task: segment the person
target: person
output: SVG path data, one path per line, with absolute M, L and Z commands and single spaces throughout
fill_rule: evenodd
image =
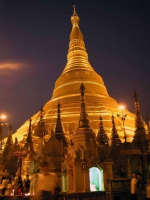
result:
M 2 177 L 1 184 L 2 182 L 2 190 L 1 191 L 2 195 L 4 195 L 6 190 L 7 185 L 7 181 L 6 177 Z
M 35 195 L 36 200 L 48 200 L 46 199 L 52 200 L 55 193 L 55 189 L 56 189 L 58 185 L 57 184 L 57 179 L 55 174 L 53 173 L 49 173 L 49 165 L 46 161 L 44 162 L 43 162 L 41 166 L 43 173 L 43 174 L 38 175 L 37 180 L 36 178 Z
M 137 200 L 136 190 L 137 180 L 136 173 L 134 172 L 132 172 L 131 183 L 131 191 L 130 200 Z
M 138 173 L 137 176 L 137 182 L 136 187 L 137 185 L 136 191 L 137 199 L 140 200 L 144 200 L 142 192 L 143 186 L 143 182 L 141 173 Z
M 8 179 L 6 188 L 5 195 L 6 195 L 10 196 L 12 192 L 12 181 L 11 176 L 8 176 Z
M 23 184 L 21 176 L 19 176 L 17 180 L 17 183 L 15 187 L 17 188 L 17 193 L 18 195 L 22 195 L 23 193 Z
M 24 188 L 24 193 L 27 193 L 25 194 L 29 193 L 30 186 L 30 182 L 31 182 L 29 178 L 29 177 L 28 173 L 26 176 L 26 180 L 25 178 L 23 182 Z
M 54 200 L 63 200 L 63 196 L 61 192 L 61 189 L 58 185 L 55 189 L 55 191 L 53 197 Z
M 18 195 L 18 179 L 17 175 L 14 179 L 13 184 L 14 195 Z

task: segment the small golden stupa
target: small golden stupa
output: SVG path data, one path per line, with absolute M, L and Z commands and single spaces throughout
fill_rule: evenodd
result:
M 44 118 L 45 122 L 49 127 L 49 131 L 55 128 L 56 121 L 57 115 L 57 107 L 58 103 L 60 104 L 61 116 L 61 120 L 63 125 L 64 133 L 69 136 L 70 136 L 74 133 L 78 126 L 78 121 L 80 113 L 80 91 L 79 89 L 82 82 L 83 82 L 86 89 L 85 92 L 85 98 L 86 108 L 89 119 L 90 125 L 96 135 L 98 132 L 100 121 L 99 123 L 100 116 L 102 117 L 105 130 L 109 138 L 111 133 L 112 127 L 112 116 L 113 114 L 118 133 L 121 139 L 124 141 L 124 128 L 125 128 L 127 139 L 127 141 L 131 141 L 133 137 L 134 133 L 135 121 L 135 115 L 127 110 L 124 110 L 124 113 L 127 114 L 126 119 L 124 123 L 125 126 L 123 128 L 121 119 L 117 117 L 117 113 L 121 113 L 119 106 L 115 99 L 109 96 L 108 92 L 100 75 L 97 74 L 89 62 L 87 53 L 84 42 L 83 35 L 79 27 L 79 18 L 74 7 L 73 15 L 71 17 L 72 26 L 72 30 L 70 36 L 69 48 L 67 56 L 67 62 L 65 67 L 61 75 L 56 81 L 52 97 L 43 107 L 44 113 Z M 18 138 L 19 141 L 21 141 L 26 133 L 28 128 L 28 119 L 17 131 L 13 136 Z M 33 124 L 38 123 L 38 118 L 40 111 L 32 117 Z

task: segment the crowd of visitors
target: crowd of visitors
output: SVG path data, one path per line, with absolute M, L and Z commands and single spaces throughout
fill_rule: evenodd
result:
M 41 171 L 43 172 L 38 175 L 36 175 L 35 188 L 34 199 L 37 200 L 48 200 L 46 199 L 53 200 L 61 200 L 60 189 L 58 185 L 57 178 L 55 174 L 49 172 L 49 166 L 47 162 L 43 162 L 41 166 Z M 25 178 L 22 180 L 21 176 L 20 176 L 13 178 L 12 176 L 4 177 L 1 178 L 0 191 L 1 194 L 0 195 L 9 195 L 7 196 L 14 195 L 30 195 L 30 191 L 32 190 L 31 185 L 32 177 L 30 181 L 30 176 L 27 174 Z
M 13 178 L 14 177 L 10 176 L 4 177 L 4 175 L 1 179 L 0 189 L 1 191 L 1 195 L 21 195 L 25 193 L 26 193 L 27 189 L 26 191 L 26 178 L 23 183 L 21 176 Z M 29 187 L 30 189 L 30 185 L 29 183 Z M 28 175 L 27 175 L 28 177 L 30 176 Z

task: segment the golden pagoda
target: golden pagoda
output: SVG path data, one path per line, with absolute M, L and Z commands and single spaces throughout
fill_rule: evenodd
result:
M 86 50 L 83 35 L 80 29 L 79 24 L 80 19 L 76 12 L 75 6 L 71 17 L 72 29 L 70 35 L 69 49 L 67 56 L 67 62 L 65 67 L 61 75 L 56 81 L 52 97 L 43 107 L 44 113 L 44 117 L 45 123 L 49 126 L 49 130 L 55 129 L 56 120 L 57 116 L 57 106 L 59 102 L 61 109 L 61 119 L 63 126 L 64 131 L 66 135 L 71 136 L 76 130 L 78 126 L 78 121 L 80 113 L 80 91 L 79 89 L 82 82 L 83 82 L 86 89 L 85 93 L 86 101 L 86 108 L 89 119 L 90 125 L 96 135 L 98 133 L 99 125 L 99 121 L 100 115 L 103 119 L 103 123 L 106 133 L 110 139 L 112 127 L 112 115 L 115 116 L 115 122 L 117 131 L 121 139 L 124 141 L 124 129 L 125 128 L 128 142 L 132 140 L 134 134 L 135 120 L 135 115 L 127 110 L 124 111 L 127 115 L 124 128 L 121 120 L 118 116 L 117 118 L 117 113 L 121 113 L 119 106 L 115 99 L 110 97 L 104 84 L 103 80 L 100 75 L 95 72 L 88 59 L 88 54 Z M 17 137 L 20 142 L 26 133 L 28 128 L 28 119 L 17 131 L 12 137 Z M 36 125 L 38 121 L 39 112 L 32 117 L 32 122 Z

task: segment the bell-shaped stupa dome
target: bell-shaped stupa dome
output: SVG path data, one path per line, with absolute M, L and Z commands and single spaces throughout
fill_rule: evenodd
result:
M 46 123 L 50 126 L 50 130 L 54 129 L 57 116 L 57 105 L 59 101 L 61 108 L 61 118 L 65 134 L 70 135 L 75 132 L 75 131 L 78 126 L 78 122 L 80 114 L 80 86 L 83 81 L 86 88 L 85 94 L 86 100 L 86 108 L 89 119 L 90 125 L 93 130 L 97 134 L 99 127 L 99 118 L 101 114 L 103 120 L 103 124 L 108 137 L 110 137 L 112 128 L 111 118 L 112 114 L 117 117 L 117 113 L 120 113 L 119 106 L 115 99 L 109 96 L 108 92 L 100 75 L 95 72 L 88 59 L 88 55 L 86 50 L 82 32 L 79 27 L 79 18 L 74 7 L 73 15 L 71 16 L 72 28 L 70 35 L 69 48 L 67 56 L 67 62 L 65 67 L 61 75 L 56 81 L 52 97 L 44 106 L 43 108 L 45 112 L 44 118 Z M 124 110 L 127 115 L 125 123 L 126 134 L 129 141 L 134 136 L 135 115 L 129 112 L 130 111 Z M 116 117 L 116 127 L 119 135 L 122 140 L 124 136 L 124 133 L 121 119 Z M 26 132 L 27 126 L 27 121 L 17 131 L 14 135 L 21 138 Z M 36 124 L 37 113 L 31 118 Z

